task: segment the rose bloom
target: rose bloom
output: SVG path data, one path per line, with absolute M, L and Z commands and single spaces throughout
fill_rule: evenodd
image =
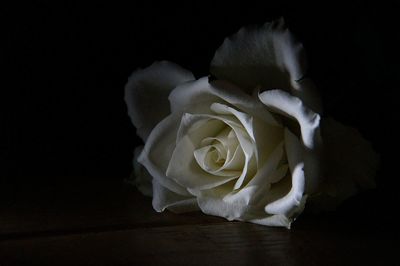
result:
M 306 77 L 306 62 L 302 46 L 284 26 L 282 19 L 258 28 L 241 29 L 236 35 L 227 39 L 217 51 L 211 63 L 212 76 L 195 79 L 192 73 L 171 62 L 157 62 L 145 69 L 134 72 L 127 83 L 125 97 L 130 117 L 145 145 L 135 150 L 134 167 L 135 183 L 142 192 L 153 197 L 152 203 L 155 210 L 160 212 L 167 209 L 177 213 L 199 210 L 207 214 L 265 225 L 289 227 L 294 220 L 304 209 L 308 197 L 314 209 L 325 209 L 333 206 L 353 194 L 359 187 L 366 188 L 373 186 L 373 176 L 376 170 L 377 159 L 369 144 L 354 130 L 329 119 L 324 122 L 321 118 L 322 111 L 320 98 L 311 80 Z

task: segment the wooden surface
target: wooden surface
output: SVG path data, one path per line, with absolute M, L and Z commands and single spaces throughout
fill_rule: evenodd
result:
M 273 228 L 239 222 L 228 222 L 223 219 L 202 214 L 198 212 L 178 215 L 169 212 L 157 213 L 151 208 L 151 200 L 143 196 L 133 188 L 119 181 L 100 180 L 99 182 L 71 182 L 37 185 L 15 186 L 4 192 L 0 212 L 0 265 L 206 265 L 399 265 L 399 234 L 393 227 L 385 225 L 385 221 L 378 217 L 371 221 L 371 214 L 365 213 L 365 217 L 359 217 L 360 211 L 355 210 L 353 215 L 347 216 L 347 211 L 318 215 L 304 214 L 294 224 L 293 229 Z

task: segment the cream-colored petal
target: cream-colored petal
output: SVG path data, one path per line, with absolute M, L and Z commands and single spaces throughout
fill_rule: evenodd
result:
M 199 147 L 206 138 L 211 137 L 217 137 L 221 132 L 227 128 L 227 126 L 224 119 L 213 116 L 202 114 L 195 114 L 185 113 L 182 117 L 179 125 L 179 129 L 177 133 L 176 139 L 176 143 L 179 143 L 182 138 L 189 136 L 194 146 Z M 232 120 L 231 123 L 235 123 Z
M 182 186 L 191 189 L 209 189 L 225 183 L 237 177 L 230 174 L 227 176 L 218 176 L 202 169 L 196 161 L 194 154 L 195 150 L 201 145 L 203 138 L 210 136 L 218 136 L 218 133 L 228 126 L 233 130 L 245 154 L 251 156 L 254 150 L 253 146 L 242 126 L 229 117 L 209 115 L 199 115 L 185 114 L 181 121 L 181 125 L 179 130 L 176 147 L 170 159 L 166 174 L 170 178 L 174 180 Z
M 174 115 L 170 115 L 163 120 L 153 129 L 146 142 L 142 152 L 138 158 L 138 162 L 145 166 L 150 175 L 166 188 L 178 194 L 186 196 L 190 194 L 185 187 L 183 187 L 171 179 L 166 176 L 166 172 L 170 158 L 175 148 L 175 140 L 178 129 L 179 122 L 179 118 Z
M 268 162 L 270 155 L 275 149 L 279 143 L 281 143 L 283 139 L 283 127 L 279 126 L 272 126 L 266 123 L 255 117 L 253 117 L 253 123 L 255 142 L 256 151 L 256 155 L 258 162 L 258 168 L 262 168 L 264 164 Z
M 279 182 L 279 181 L 286 176 L 289 169 L 288 164 L 285 164 L 279 167 L 273 172 L 271 174 L 269 177 L 269 182 L 272 184 Z
M 194 156 L 197 163 L 203 170 L 211 175 L 224 176 L 233 177 L 237 177 L 242 173 L 238 170 L 233 170 L 225 169 L 225 167 L 217 164 L 216 160 L 214 158 L 210 158 L 215 154 L 215 150 L 214 150 L 210 152 L 210 150 L 214 148 L 211 146 L 208 146 L 201 148 L 194 151 Z
M 258 224 L 268 226 L 274 226 L 285 227 L 289 229 L 290 229 L 292 222 L 296 220 L 297 216 L 302 213 L 305 207 L 307 196 L 304 196 L 301 200 L 299 205 L 294 208 L 289 215 L 278 214 L 272 215 L 264 215 L 266 214 L 259 215 L 255 215 L 257 216 L 253 218 L 249 217 L 245 217 L 248 219 L 244 219 L 247 221 Z
M 292 173 L 297 165 L 304 162 L 304 147 L 301 143 L 299 139 L 289 130 L 286 127 L 284 133 L 285 149 L 289 168 Z
M 211 162 L 209 158 L 206 157 L 209 157 L 209 153 L 211 149 L 213 149 L 214 148 L 210 145 L 208 146 L 206 146 L 199 149 L 195 149 L 193 153 L 196 161 L 201 168 L 205 171 L 207 172 L 209 171 L 213 171 L 214 166 L 212 160 Z
M 286 193 L 281 193 L 275 197 L 269 197 L 270 191 L 270 183 L 276 180 L 277 170 L 283 175 L 283 171 L 278 167 L 284 153 L 283 146 L 283 141 L 271 154 L 270 160 L 265 165 L 263 169 L 259 169 L 254 177 L 241 189 L 227 192 L 223 197 L 223 201 L 234 205 L 239 203 L 248 206 L 252 208 L 256 206 L 261 209 L 264 215 L 269 215 L 263 211 L 266 204 L 270 203 L 274 199 L 285 196 Z
M 290 117 L 297 120 L 299 124 L 301 131 L 301 138 L 304 144 L 307 148 L 312 149 L 316 148 L 321 144 L 320 129 L 319 131 L 320 121 L 320 115 L 314 112 L 306 106 L 304 104 L 299 98 L 292 96 L 288 93 L 284 91 L 280 90 L 271 90 L 259 94 L 260 100 L 267 106 L 276 112 Z
M 255 152 L 255 148 L 253 143 L 244 128 L 234 119 L 230 116 L 218 115 L 196 114 L 192 114 L 186 113 L 182 119 L 180 127 L 178 132 L 177 143 L 183 138 L 189 136 L 195 146 L 200 145 L 201 140 L 207 137 L 216 135 L 224 129 L 224 127 L 229 126 L 234 132 L 245 154 L 250 157 Z
M 210 146 L 215 148 L 218 152 L 219 155 L 224 161 L 223 165 L 218 168 L 217 171 L 213 171 L 214 174 L 222 173 L 227 170 L 230 171 L 242 171 L 244 164 L 245 160 L 245 156 L 234 131 L 228 126 L 223 130 L 215 137 L 208 137 L 202 140 L 202 145 Z M 198 162 L 200 161 L 196 159 Z
M 233 192 L 229 193 L 225 192 L 225 196 L 214 191 L 204 191 L 197 194 L 198 203 L 201 210 L 205 213 L 211 215 L 223 217 L 231 221 L 233 220 L 244 221 L 267 226 L 281 226 L 289 228 L 293 219 L 281 214 L 273 215 L 265 213 L 263 209 L 258 209 L 258 207 L 250 203 L 250 199 L 257 188 L 253 187 L 247 187 L 237 192 Z
M 231 193 L 223 197 L 222 195 L 213 195 L 213 193 L 206 193 L 202 192 L 197 197 L 199 206 L 202 211 L 207 214 L 226 218 L 226 219 L 231 221 L 233 220 L 244 221 L 267 226 L 277 226 L 290 228 L 290 225 L 293 219 L 281 214 L 275 215 L 266 214 L 263 210 L 254 209 L 253 205 L 249 205 L 249 198 L 242 194 L 240 196 L 236 196 L 240 193 L 233 194 Z M 244 194 L 252 195 L 254 187 L 244 189 Z
M 262 217 L 245 220 L 246 221 L 257 224 L 265 226 L 281 227 L 285 227 L 289 229 L 290 229 L 291 223 L 292 223 L 292 219 L 289 219 L 287 216 L 278 214 L 279 215 L 266 215 Z
M 321 107 L 320 100 L 313 87 L 307 82 L 301 82 L 306 72 L 307 66 L 306 58 L 302 44 L 298 42 L 285 26 L 283 19 L 270 23 L 266 23 L 261 27 L 244 28 L 240 29 L 238 33 L 226 39 L 219 49 L 217 50 L 211 63 L 210 71 L 219 79 L 227 80 L 235 84 L 244 89 L 247 93 L 251 93 L 255 87 L 261 87 L 264 89 L 280 89 L 287 90 L 300 98 L 312 109 L 319 112 Z
M 265 206 L 265 211 L 270 214 L 279 214 L 284 215 L 290 217 L 291 213 L 301 205 L 303 196 L 305 189 L 305 178 L 303 169 L 304 165 L 303 163 L 298 163 L 294 168 L 292 172 L 292 187 L 289 193 L 283 197 Z
M 245 130 L 250 137 L 256 148 L 256 160 L 260 165 L 267 161 L 267 158 L 272 151 L 276 146 L 283 138 L 282 132 L 282 128 L 279 126 L 273 126 L 257 118 L 244 113 L 237 110 L 224 104 L 215 103 L 211 105 L 211 109 L 218 114 L 223 115 L 232 115 L 239 120 Z
M 173 89 L 178 85 L 190 80 L 194 80 L 194 77 L 192 73 L 173 63 L 165 61 L 152 63 L 152 65 L 144 69 L 140 69 L 132 73 L 125 87 L 125 101 L 128 109 L 128 113 L 132 122 L 137 129 L 137 134 L 145 141 L 150 133 L 157 123 L 170 114 L 168 96 Z
M 285 195 L 280 196 L 265 207 L 265 211 L 271 214 L 281 214 L 290 217 L 295 213 L 299 214 L 302 209 L 305 202 L 306 183 L 314 182 L 313 173 L 310 173 L 309 176 L 304 174 L 306 173 L 304 164 L 305 164 L 304 160 L 307 155 L 305 155 L 305 149 L 296 136 L 287 129 L 285 129 L 285 148 L 290 171 L 291 183 L 290 181 L 291 188 L 289 192 Z M 310 181 L 305 179 L 310 176 Z
M 243 169 L 245 161 L 245 156 L 243 151 L 239 145 L 237 145 L 235 150 L 232 155 L 233 156 L 228 156 L 228 158 L 225 163 L 221 169 L 225 169 L 230 170 L 240 171 Z
M 236 181 L 234 187 L 235 190 L 239 189 L 242 185 L 246 177 L 249 173 L 249 165 L 252 157 L 246 156 L 245 154 L 245 159 L 244 166 L 242 170 L 241 174 L 237 180 Z M 254 164 L 252 165 L 256 167 L 256 163 L 252 163 Z M 254 159 L 253 161 L 255 161 Z
M 173 153 L 168 166 L 166 173 L 167 177 L 174 180 L 182 186 L 186 188 L 193 189 L 209 189 L 220 185 L 230 181 L 231 180 L 237 178 L 237 176 L 217 176 L 209 173 L 201 168 L 197 162 L 193 154 L 196 148 L 193 143 L 189 136 L 184 136 L 177 145 Z
M 167 209 L 173 212 L 177 213 L 181 213 L 195 211 L 199 210 L 196 198 L 191 196 L 183 196 L 175 193 L 169 190 L 160 184 L 157 180 L 153 179 L 153 198 L 152 203 L 153 207 L 157 212 L 161 212 Z
M 201 195 L 197 197 L 198 204 L 200 208 L 203 212 L 207 214 L 226 218 L 230 221 L 238 219 L 246 213 L 248 207 L 245 203 L 240 201 L 230 202 L 223 201 L 221 198 Z
M 212 111 L 209 108 L 212 103 L 229 103 L 245 113 L 258 118 L 272 125 L 278 125 L 278 123 L 264 105 L 255 97 L 246 94 L 239 88 L 229 82 L 220 80 L 209 82 L 208 76 L 192 82 L 188 82 L 176 87 L 171 93 L 169 97 L 172 112 L 183 113 L 211 114 Z
M 271 174 L 273 176 L 274 173 L 277 169 L 284 153 L 284 148 L 283 141 L 281 141 L 271 153 L 268 159 L 265 164 L 264 163 L 260 169 L 259 167 L 257 174 L 248 184 L 248 186 L 260 186 L 264 184 L 271 183 L 275 182 L 275 178 L 271 178 Z
M 255 141 L 253 130 L 253 118 L 249 115 L 234 109 L 224 104 L 217 103 L 213 103 L 210 108 L 211 108 L 211 110 L 218 114 L 223 115 L 232 115 L 239 120 L 241 124 L 246 131 L 248 135 L 252 140 L 253 141 Z
M 279 184 L 271 186 L 271 185 L 284 177 L 286 173 L 280 168 L 280 163 L 284 154 L 283 143 L 282 141 L 271 154 L 270 158 L 266 164 L 262 168 L 258 170 L 255 176 L 247 183 L 245 187 L 237 191 L 234 191 L 227 195 L 227 197 L 241 198 L 248 204 L 254 206 L 259 206 L 256 208 L 262 209 L 262 211 L 265 215 L 264 209 L 265 205 L 285 196 L 291 188 L 287 187 L 291 184 L 285 184 L 285 182 L 279 182 Z M 283 176 L 276 177 L 281 174 Z

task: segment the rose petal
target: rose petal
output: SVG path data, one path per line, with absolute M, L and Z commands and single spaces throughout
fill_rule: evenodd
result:
M 278 168 L 279 164 L 282 159 L 283 154 L 284 156 L 283 142 L 280 142 L 271 153 L 268 159 L 265 164 L 264 164 L 258 169 L 258 173 L 257 174 L 248 184 L 248 186 L 260 186 L 264 184 L 272 183 L 276 182 L 277 177 L 276 179 L 274 172 L 279 169 Z
M 254 154 L 254 147 L 250 138 L 241 125 L 236 122 L 232 117 L 220 115 L 219 116 L 211 115 L 192 115 L 187 113 L 182 117 L 181 125 L 179 130 L 177 146 L 172 155 L 167 171 L 167 176 L 175 180 L 183 186 L 192 189 L 208 189 L 225 183 L 238 176 L 216 176 L 207 171 L 203 171 L 194 158 L 193 154 L 200 144 L 203 136 L 215 136 L 222 128 L 214 123 L 222 123 L 232 128 L 236 135 L 245 156 L 245 161 L 242 173 L 238 179 L 235 189 L 239 188 L 243 183 L 246 176 L 252 176 L 256 171 L 256 165 L 248 169 L 249 163 Z M 211 121 L 215 124 L 210 126 Z
M 235 208 L 236 205 L 240 204 L 248 207 L 241 207 L 244 211 L 240 216 L 236 216 L 232 213 L 237 213 L 234 209 L 232 212 L 231 217 L 236 217 L 233 219 L 245 220 L 250 218 L 246 218 L 248 213 L 252 209 L 262 210 L 262 212 L 258 211 L 259 213 L 257 217 L 264 217 L 270 215 L 263 211 L 264 206 L 271 201 L 268 196 L 270 192 L 269 190 L 270 188 L 269 177 L 274 170 L 278 164 L 283 154 L 282 144 L 278 146 L 275 150 L 271 155 L 271 159 L 267 165 L 270 167 L 265 167 L 262 171 L 258 171 L 256 176 L 249 181 L 244 187 L 239 190 L 231 191 L 233 190 L 226 191 L 224 195 L 219 195 L 226 204 L 230 204 L 233 206 L 229 208 Z M 206 193 L 204 192 L 199 195 L 205 198 L 210 195 L 213 196 L 210 192 Z M 281 195 L 285 195 L 283 192 Z M 229 207 L 225 207 L 226 209 Z
M 284 137 L 286 154 L 290 171 L 293 173 L 297 165 L 304 162 L 304 146 L 301 144 L 299 139 L 291 132 L 286 127 L 284 133 L 285 131 Z
M 248 200 L 254 193 L 254 187 L 242 189 L 240 196 L 235 195 L 231 195 L 223 197 L 223 195 L 214 195 L 216 191 L 204 191 L 197 196 L 198 200 L 198 204 L 202 212 L 211 215 L 223 217 L 231 221 L 234 220 L 245 221 L 268 226 L 279 226 L 290 227 L 291 219 L 283 215 L 270 215 L 264 212 L 261 213 L 256 211 L 252 206 L 248 204 Z M 244 194 L 250 194 L 247 198 Z
M 225 170 L 225 168 L 218 165 L 213 165 L 216 163 L 214 162 L 208 158 L 210 154 L 209 150 L 213 147 L 211 146 L 207 146 L 202 148 L 201 148 L 194 151 L 194 157 L 199 166 L 205 171 L 210 174 L 216 175 L 219 176 L 234 176 L 236 177 L 240 175 L 240 171 L 238 170 Z
M 198 204 L 201 210 L 206 214 L 223 217 L 231 221 L 238 219 L 246 213 L 249 208 L 247 204 L 239 199 L 235 201 L 227 202 L 222 199 L 221 195 L 212 195 L 216 191 L 210 191 L 210 194 L 204 191 L 197 197 Z
M 179 118 L 174 115 L 170 115 L 163 120 L 153 129 L 146 142 L 143 150 L 138 159 L 141 164 L 144 165 L 153 178 L 163 186 L 168 189 L 178 194 L 186 196 L 190 195 L 186 188 L 181 186 L 171 179 L 166 176 L 166 171 L 168 167 L 168 163 L 175 147 L 175 138 L 178 130 L 179 122 Z
M 246 186 L 246 192 L 242 194 L 242 190 L 228 194 L 224 199 L 228 197 L 242 198 L 246 203 L 261 209 L 265 208 L 268 213 L 259 213 L 256 219 L 261 219 L 258 223 L 264 222 L 269 225 L 276 218 L 263 218 L 266 216 L 270 217 L 271 214 L 284 215 L 291 219 L 294 214 L 300 213 L 303 207 L 304 189 L 304 173 L 298 175 L 298 171 L 303 172 L 303 169 L 298 170 L 295 166 L 303 165 L 302 158 L 304 148 L 296 137 L 286 129 L 285 132 L 285 140 L 286 156 L 289 162 L 293 175 L 286 175 L 288 165 L 280 164 L 283 154 L 283 143 L 277 146 L 271 154 L 267 164 L 263 168 L 259 169 L 257 174 Z M 292 147 L 287 149 L 287 146 Z M 275 185 L 271 186 L 272 182 Z M 284 226 L 289 226 L 289 223 Z
M 237 204 L 239 202 L 242 204 L 254 207 L 254 208 L 263 209 L 265 205 L 269 203 L 277 198 L 282 197 L 288 192 L 286 190 L 275 197 L 271 197 L 270 185 L 273 181 L 276 182 L 277 171 L 284 175 L 287 172 L 284 172 L 278 167 L 284 153 L 283 148 L 283 143 L 280 143 L 271 154 L 269 159 L 267 163 L 260 169 L 258 169 L 257 174 L 242 188 L 240 190 L 234 191 L 231 190 L 226 192 L 223 196 L 223 201 L 227 203 Z M 263 216 L 268 215 L 264 211 L 257 216 Z M 203 196 L 211 194 L 208 191 L 208 194 L 204 193 L 202 194 Z
M 285 129 L 285 143 L 286 153 L 291 174 L 291 188 L 289 192 L 284 196 L 280 197 L 276 200 L 270 203 L 265 207 L 265 211 L 271 214 L 282 214 L 291 217 L 293 213 L 301 213 L 299 208 L 303 208 L 302 203 L 306 189 L 306 180 L 308 183 L 313 182 L 314 178 L 313 173 L 310 173 L 311 181 L 305 179 L 305 168 L 304 170 L 305 151 L 304 147 L 300 142 L 296 136 L 287 129 Z
M 157 212 L 161 212 L 167 209 L 173 212 L 177 213 L 181 213 L 194 211 L 199 210 L 198 204 L 197 203 L 196 198 L 179 195 L 169 190 L 163 186 L 155 179 L 153 179 L 153 198 L 152 203 L 153 207 Z
M 234 186 L 234 190 L 236 190 L 240 188 L 247 182 L 244 181 L 249 180 L 251 180 L 257 172 L 257 162 L 254 155 L 249 158 L 245 156 L 245 164 L 243 168 L 241 176 L 238 178 Z
M 268 216 L 260 218 L 249 218 L 244 221 L 246 221 L 257 224 L 266 226 L 270 226 L 285 227 L 289 229 L 292 221 L 287 216 L 283 215 L 272 215 Z
M 211 114 L 212 112 L 209 108 L 209 103 L 228 103 L 234 106 L 240 110 L 254 117 L 257 117 L 263 121 L 272 125 L 279 125 L 271 114 L 260 101 L 256 98 L 246 94 L 240 89 L 232 84 L 225 81 L 220 81 L 220 80 L 209 83 L 208 78 L 205 77 L 193 82 L 186 83 L 176 87 L 171 93 L 169 97 L 172 112 L 184 114 L 183 113 Z
M 227 80 L 245 89 L 247 93 L 250 93 L 256 88 L 261 86 L 264 89 L 287 89 L 293 94 L 302 99 L 309 107 L 318 112 L 321 112 L 321 103 L 316 91 L 310 82 L 298 82 L 304 78 L 307 66 L 305 54 L 302 44 L 296 41 L 294 37 L 285 26 L 283 19 L 270 23 L 266 23 L 261 27 L 240 29 L 238 33 L 226 39 L 219 49 L 217 50 L 211 63 L 210 71 L 219 79 Z
M 145 141 L 150 133 L 157 123 L 170 114 L 168 96 L 173 89 L 178 85 L 191 80 L 195 80 L 192 73 L 173 63 L 165 61 L 154 63 L 147 68 L 133 72 L 128 81 L 125 87 L 125 101 L 127 105 L 129 115 L 133 124 L 137 129 L 137 134 Z
M 256 117 L 251 116 L 226 105 L 217 103 L 213 103 L 211 106 L 211 109 L 218 114 L 225 115 L 232 115 L 238 119 L 250 137 L 256 147 L 257 151 L 256 156 L 257 162 L 261 164 L 267 161 L 267 158 L 276 146 L 282 139 L 282 128 L 279 126 L 273 126 L 269 124 L 262 121 Z
M 286 163 L 275 170 L 270 176 L 270 180 L 269 180 L 271 183 L 272 184 L 279 182 L 280 180 L 286 176 L 289 167 Z
M 258 224 L 268 226 L 282 226 L 287 228 L 290 229 L 292 223 L 301 212 L 303 212 L 307 198 L 307 196 L 304 196 L 301 200 L 299 205 L 293 211 L 289 216 L 281 214 L 272 215 L 270 216 L 266 216 L 266 217 L 261 215 L 259 218 L 253 218 L 249 217 L 245 220 L 247 221 Z
M 235 193 L 229 191 L 233 188 L 229 187 L 222 189 L 221 188 L 205 191 L 198 191 L 197 196 L 199 208 L 205 213 L 211 215 L 223 217 L 231 221 L 234 220 L 250 222 L 263 225 L 274 226 L 280 226 L 289 227 L 293 219 L 280 214 L 276 215 L 271 215 L 259 210 L 259 208 L 253 204 L 249 204 L 249 201 L 257 188 L 253 187 L 247 187 Z
M 227 126 L 224 130 L 219 133 L 216 137 L 208 137 L 202 140 L 202 145 L 205 145 L 215 147 L 218 151 L 223 157 L 225 161 L 223 165 L 219 167 L 216 171 L 211 171 L 211 173 L 218 175 L 227 170 L 239 172 L 243 169 L 245 158 L 243 151 L 239 144 L 238 140 L 234 132 L 231 128 Z M 196 159 L 201 166 L 201 160 Z M 195 158 L 196 156 L 196 150 L 195 152 Z
M 373 149 L 370 143 L 362 137 L 362 136 L 356 129 L 344 125 L 331 118 L 325 118 L 322 124 L 322 134 L 324 141 L 324 164 L 325 168 L 324 175 L 325 181 L 318 196 L 311 198 L 310 207 L 315 210 L 328 210 L 333 209 L 344 200 L 355 194 L 359 190 L 374 188 L 375 184 L 374 178 L 379 164 L 379 156 Z
M 213 103 L 210 108 L 211 108 L 211 110 L 218 114 L 225 115 L 232 115 L 238 119 L 244 128 L 247 132 L 247 133 L 252 140 L 255 141 L 253 130 L 253 118 L 247 114 L 244 113 L 236 110 L 224 104 L 217 103 Z
M 297 136 L 294 135 L 290 130 L 286 128 L 285 131 L 285 145 L 288 162 L 290 170 L 293 174 L 295 167 L 299 164 L 304 164 L 304 170 L 306 178 L 306 187 L 304 193 L 308 194 L 312 194 L 317 191 L 321 183 L 320 162 L 321 161 L 320 154 L 320 150 L 313 150 L 303 146 Z M 321 144 L 317 145 L 320 146 Z
M 215 114 L 207 115 L 209 114 L 193 115 L 185 113 L 181 122 L 180 128 L 178 132 L 177 142 L 179 142 L 182 137 L 188 135 L 188 131 L 192 129 L 194 124 L 199 121 L 203 121 L 206 119 L 212 119 L 216 121 L 220 120 L 231 127 L 235 133 L 246 156 L 247 160 L 250 160 L 257 147 L 257 152 L 256 156 L 259 161 L 264 162 L 266 158 L 279 142 L 281 138 L 281 127 L 271 125 L 260 121 L 257 117 L 250 118 L 246 115 L 238 111 L 224 105 L 223 104 L 213 103 L 211 109 L 220 113 L 216 115 Z M 197 129 L 201 127 L 196 127 L 196 144 L 206 136 L 212 136 L 216 133 L 208 134 Z M 251 136 L 248 134 L 253 132 L 253 126 L 258 130 Z M 214 127 L 211 126 L 202 129 L 210 130 L 208 129 Z M 228 108 L 223 111 L 220 109 L 225 107 Z M 219 131 L 219 127 L 214 126 Z M 232 114 L 232 116 L 228 116 L 227 114 Z M 247 128 L 243 127 L 243 122 L 244 124 Z M 240 114 L 242 116 L 239 121 Z
M 228 157 L 225 163 L 222 168 L 223 169 L 238 171 L 239 171 L 243 168 L 245 160 L 245 156 L 243 151 L 239 145 L 237 145 L 234 152 L 233 152 L 232 156 L 228 156 Z
M 254 135 L 257 153 L 256 153 L 258 161 L 258 168 L 262 168 L 264 163 L 268 162 L 270 155 L 275 149 L 280 142 L 282 141 L 283 137 L 283 126 L 272 126 L 262 121 L 258 117 L 253 117 L 253 121 Z
M 227 126 L 223 119 L 218 117 L 204 114 L 195 114 L 185 113 L 181 118 L 176 138 L 176 144 L 178 144 L 182 138 L 187 137 L 189 134 L 195 146 L 200 146 L 203 141 L 208 137 L 215 137 L 219 135 Z M 235 121 L 230 121 L 231 123 L 235 123 Z
M 206 115 L 195 115 L 185 114 L 181 121 L 179 132 L 187 132 L 184 134 L 177 134 L 180 136 L 170 159 L 166 174 L 169 178 L 173 179 L 182 186 L 191 189 L 208 189 L 226 183 L 233 179 L 237 178 L 237 176 L 216 176 L 205 171 L 200 167 L 195 158 L 194 155 L 195 150 L 199 147 L 202 140 L 205 136 L 214 136 L 224 128 L 218 125 L 219 124 L 226 126 L 226 124 L 232 121 L 218 117 Z
M 253 154 L 255 148 L 250 138 L 242 126 L 236 121 L 232 117 L 219 115 L 196 114 L 192 114 L 186 113 L 182 118 L 179 130 L 177 139 L 177 143 L 179 143 L 181 139 L 190 135 L 191 140 L 194 146 L 198 147 L 203 139 L 210 136 L 216 136 L 218 132 L 222 130 L 224 126 L 229 126 L 234 132 L 246 156 L 250 158 Z M 204 123 L 208 123 L 205 126 Z M 222 126 L 218 126 L 219 123 Z
M 305 180 L 303 166 L 304 168 L 304 163 L 298 163 L 295 167 L 291 174 L 292 174 L 292 187 L 289 193 L 283 197 L 265 206 L 265 212 L 272 214 L 281 214 L 290 217 L 292 212 L 300 206 L 303 196 L 305 189 Z
M 270 108 L 279 113 L 288 116 L 297 120 L 300 126 L 301 132 L 301 137 L 304 144 L 307 148 L 313 149 L 321 144 L 321 139 L 319 130 L 320 120 L 320 116 L 305 106 L 303 102 L 299 98 L 292 96 L 288 93 L 284 91 L 280 90 L 269 90 L 258 95 L 261 101 Z

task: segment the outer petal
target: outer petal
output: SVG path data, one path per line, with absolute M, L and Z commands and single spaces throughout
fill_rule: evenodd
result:
M 268 226 L 283 226 L 289 228 L 292 221 L 294 220 L 295 212 L 292 213 L 292 218 L 282 214 L 272 215 L 267 213 L 257 204 L 249 204 L 248 199 L 260 188 L 253 187 L 247 187 L 235 194 L 229 193 L 230 187 L 223 189 L 211 191 L 200 191 L 197 198 L 199 206 L 204 213 L 211 215 L 219 216 L 231 220 L 245 221 Z M 303 210 L 305 201 L 305 197 L 301 200 L 300 204 L 296 210 L 300 213 Z
M 280 90 L 270 90 L 272 91 L 267 91 L 260 94 L 259 95 L 260 100 L 266 105 L 275 111 L 281 114 L 288 116 L 297 120 L 300 126 L 301 132 L 301 137 L 303 142 L 306 147 L 312 149 L 317 145 L 321 143 L 320 133 L 319 132 L 320 118 L 319 114 L 314 112 L 307 107 L 299 98 L 291 96 L 290 94 L 284 91 Z
M 290 217 L 294 210 L 298 208 L 301 204 L 302 199 L 305 191 L 305 177 L 303 167 L 304 169 L 304 162 L 302 161 L 303 149 L 302 145 L 292 133 L 287 130 L 285 132 L 285 142 L 286 152 L 291 173 L 292 178 L 292 185 L 291 189 L 288 194 L 281 198 L 269 204 L 265 207 L 265 211 L 271 214 L 282 214 Z
M 234 182 L 230 182 L 216 188 L 208 190 L 197 191 L 197 200 L 200 208 L 203 212 L 207 214 L 212 215 L 223 217 L 229 220 L 241 220 L 241 217 L 246 214 L 251 207 L 248 203 L 246 196 L 231 196 L 234 184 Z M 251 194 L 253 189 L 254 188 L 246 188 L 240 190 L 242 194 Z
M 175 146 L 175 140 L 179 124 L 179 117 L 174 115 L 170 115 L 159 123 L 153 130 L 146 141 L 144 148 L 138 159 L 139 162 L 144 165 L 153 178 L 164 187 L 180 195 L 189 196 L 190 194 L 187 189 L 181 186 L 171 179 L 166 176 L 166 171 Z
M 272 215 L 259 214 L 253 215 L 250 214 L 242 220 L 262 225 L 269 226 L 281 226 L 286 227 L 290 230 L 291 224 L 304 209 L 307 198 L 305 195 L 301 200 L 299 205 L 293 212 L 289 218 L 287 215 L 280 214 Z
M 324 183 L 322 186 L 322 192 L 317 196 L 310 198 L 310 208 L 316 210 L 327 210 L 335 208 L 341 202 L 354 194 L 361 189 L 367 189 L 375 187 L 374 177 L 378 168 L 379 160 L 378 154 L 374 152 L 370 143 L 362 137 L 356 129 L 343 125 L 331 118 L 327 118 L 323 120 L 322 129 L 322 134 L 324 141 L 324 164 L 325 168 L 324 175 Z
M 288 90 L 294 95 L 298 96 L 311 108 L 317 112 L 321 112 L 321 103 L 314 87 L 310 81 L 302 82 L 306 71 L 307 66 L 306 59 L 302 44 L 296 41 L 294 37 L 285 26 L 283 19 L 269 23 L 265 23 L 263 27 L 243 28 L 236 34 L 231 37 L 226 39 L 219 49 L 217 50 L 211 63 L 211 72 L 220 79 L 228 80 L 238 85 L 249 93 L 257 87 L 261 86 L 264 89 L 271 89 L 276 88 Z
M 170 114 L 168 96 L 173 89 L 178 85 L 191 80 L 195 80 L 192 73 L 171 62 L 163 61 L 161 62 L 156 62 L 147 68 L 133 72 L 128 81 L 125 87 L 125 99 L 128 109 L 128 113 L 132 122 L 137 129 L 137 134 L 145 141 L 155 125 L 168 115 Z
M 177 213 L 181 213 L 199 210 L 198 204 L 197 203 L 196 198 L 192 197 L 184 196 L 177 194 L 171 191 L 163 186 L 155 179 L 153 179 L 153 194 L 154 194 L 152 202 L 153 207 L 156 211 L 161 212 L 167 209 L 173 212 Z
M 287 217 L 284 215 L 271 215 L 273 216 L 268 216 L 260 218 L 247 219 L 246 221 L 250 221 L 249 222 L 266 226 L 268 226 L 287 227 L 289 230 L 292 220 Z
M 172 91 L 169 97 L 172 112 L 179 113 L 185 113 L 185 112 L 201 114 L 208 114 L 212 111 L 209 109 L 210 103 L 228 103 L 234 106 L 240 110 L 252 116 L 258 117 L 261 120 L 271 125 L 278 126 L 277 122 L 271 114 L 260 101 L 256 98 L 246 94 L 239 88 L 228 82 L 219 80 L 211 82 L 205 77 L 193 82 L 182 84 Z
M 319 114 L 315 113 L 304 105 L 302 101 L 298 98 L 290 95 L 288 93 L 281 90 L 272 90 L 264 92 L 259 95 L 260 100 L 269 107 L 277 112 L 289 117 L 294 118 L 299 124 L 301 132 L 301 137 L 304 148 L 303 155 L 304 169 L 306 177 L 306 193 L 311 194 L 315 192 L 320 182 L 319 158 L 321 150 L 322 142 L 320 134 L 320 118 Z

